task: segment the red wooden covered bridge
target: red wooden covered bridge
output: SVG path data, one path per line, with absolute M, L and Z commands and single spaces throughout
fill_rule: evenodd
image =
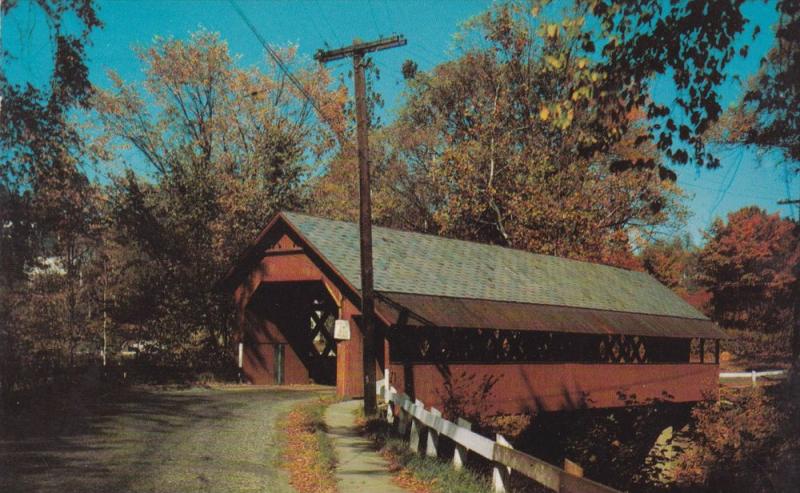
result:
M 449 399 L 459 399 L 482 406 L 482 412 L 507 413 L 617 406 L 660 399 L 684 403 L 717 396 L 719 340 L 727 335 L 700 313 L 648 274 L 494 246 L 384 228 L 373 228 L 377 328 L 380 344 L 376 364 L 380 374 L 388 367 L 394 387 L 427 403 L 441 406 Z M 363 393 L 360 317 L 359 225 L 286 212 L 277 214 L 219 284 L 235 298 L 246 379 L 256 384 L 295 384 L 313 382 L 336 386 L 339 396 L 359 396 Z

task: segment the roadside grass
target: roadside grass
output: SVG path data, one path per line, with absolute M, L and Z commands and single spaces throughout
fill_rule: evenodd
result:
M 326 408 L 336 400 L 330 396 L 313 401 L 307 401 L 296 406 L 281 420 L 281 444 L 284 450 L 282 467 L 289 473 L 289 482 L 295 490 L 301 493 L 334 493 L 338 491 L 335 477 L 336 457 L 332 442 L 326 431 L 323 415 Z
M 373 441 L 377 450 L 389 463 L 389 469 L 394 475 L 395 482 L 402 487 L 415 493 L 486 493 L 492 490 L 489 479 L 467 468 L 455 470 L 450 462 L 413 453 L 402 439 L 391 436 L 389 424 L 381 418 L 364 418 L 361 408 L 357 412 L 357 422 L 363 433 Z
M 381 453 L 390 463 L 390 469 L 395 475 L 397 483 L 406 488 L 418 493 L 485 493 L 491 491 L 491 486 L 488 480 L 467 469 L 455 470 L 450 463 L 438 458 L 432 458 L 413 453 L 407 446 L 404 441 L 398 438 L 389 438 L 382 444 Z

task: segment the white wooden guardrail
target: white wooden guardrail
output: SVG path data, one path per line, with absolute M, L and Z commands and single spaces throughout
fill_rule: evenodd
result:
M 720 379 L 735 379 L 750 378 L 753 386 L 755 386 L 758 378 L 765 377 L 779 377 L 787 374 L 787 370 L 771 370 L 767 371 L 734 372 L 720 372 L 719 375 Z
M 387 369 L 383 380 L 377 381 L 377 392 L 388 405 L 386 420 L 392 424 L 396 419 L 398 433 L 404 437 L 410 425 L 409 447 L 415 452 L 436 457 L 439 453 L 439 440 L 442 435 L 456 442 L 452 463 L 454 468 L 459 469 L 465 464 L 468 451 L 494 462 L 492 478 L 493 492 L 502 493 L 506 491 L 510 474 L 512 470 L 529 478 L 554 491 L 569 493 L 578 492 L 595 493 L 610 493 L 619 491 L 612 488 L 582 477 L 571 474 L 561 468 L 514 449 L 501 435 L 497 434 L 495 441 L 471 431 L 471 423 L 458 417 L 455 423 L 443 418 L 440 412 L 434 408 L 427 410 L 420 400 L 413 401 L 405 394 L 398 393 L 389 383 L 389 372 Z M 423 432 L 427 429 L 425 445 L 421 443 Z

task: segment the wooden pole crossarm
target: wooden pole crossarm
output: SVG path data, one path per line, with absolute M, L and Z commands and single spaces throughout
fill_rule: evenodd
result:
M 341 59 L 356 55 L 363 55 L 368 53 L 405 45 L 407 42 L 404 36 L 400 35 L 396 35 L 387 38 L 383 38 L 373 41 L 353 44 L 348 46 L 326 51 L 318 50 L 314 57 L 319 63 L 324 63 Z

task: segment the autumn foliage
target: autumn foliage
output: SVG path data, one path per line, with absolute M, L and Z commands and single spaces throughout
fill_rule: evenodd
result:
M 376 221 L 381 224 L 543 253 L 633 267 L 629 236 L 668 227 L 683 216 L 674 174 L 660 158 L 647 131 L 646 114 L 640 106 L 632 105 L 621 115 L 611 116 L 600 100 L 608 75 L 594 57 L 584 10 L 576 7 L 558 20 L 539 18 L 522 2 L 502 2 L 470 21 L 459 35 L 458 57 L 426 72 L 413 72 L 407 82 L 406 99 L 395 123 L 372 133 L 371 151 L 374 170 L 374 207 Z M 354 151 L 345 148 L 331 163 L 325 176 L 316 181 L 315 210 L 334 217 L 354 219 L 357 211 L 353 189 L 356 172 Z
M 744 491 L 755 492 L 792 491 L 800 477 L 796 464 L 800 456 L 800 409 L 798 405 L 798 382 L 791 381 L 779 385 L 762 388 L 729 389 L 722 392 L 719 401 L 713 400 L 698 404 L 692 412 L 693 431 L 691 444 L 678 459 L 677 476 L 678 485 L 693 491 Z
M 800 261 L 800 240 L 797 235 L 795 224 L 774 214 L 769 214 L 756 207 L 749 207 L 729 214 L 727 224 L 718 219 L 709 231 L 706 244 L 698 258 L 700 275 L 699 280 L 712 294 L 711 303 L 715 320 L 727 328 L 748 329 L 766 332 L 774 332 L 788 329 L 792 319 L 793 286 L 797 279 L 794 270 Z

